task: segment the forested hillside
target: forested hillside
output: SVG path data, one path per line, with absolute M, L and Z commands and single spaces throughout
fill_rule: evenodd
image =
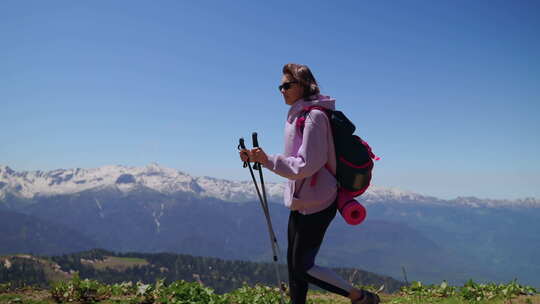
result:
M 179 280 L 192 281 L 197 281 L 212 288 L 219 293 L 227 292 L 239 288 L 245 283 L 252 285 L 259 283 L 266 285 L 276 285 L 276 279 L 274 267 L 271 263 L 258 263 L 242 261 L 236 261 L 169 253 L 150 254 L 146 253 L 116 253 L 99 249 L 58 256 L 31 256 L 27 255 L 9 256 L 0 257 L 0 283 L 7 282 L 17 285 L 31 284 L 46 287 L 52 282 L 69 278 L 77 271 L 81 278 L 94 279 L 109 284 L 127 281 L 153 283 L 158 279 L 164 279 L 167 283 Z M 404 284 L 394 279 L 357 269 L 345 268 L 340 268 L 335 270 L 354 284 L 379 286 L 385 285 L 385 292 L 391 292 L 398 290 Z M 283 281 L 287 281 L 285 265 L 279 265 Z

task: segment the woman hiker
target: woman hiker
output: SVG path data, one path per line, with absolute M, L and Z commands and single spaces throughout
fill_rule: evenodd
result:
M 298 130 L 296 125 L 297 119 L 303 115 L 304 108 L 310 106 L 320 106 L 335 110 L 335 100 L 327 96 L 321 95 L 316 81 L 308 66 L 290 63 L 283 66 L 283 75 L 279 87 L 286 104 L 290 106 L 285 125 L 285 149 L 283 154 L 268 155 L 260 148 L 240 151 L 241 160 L 261 163 L 266 168 L 279 175 L 289 179 L 284 195 L 285 205 L 290 208 L 288 227 L 288 240 L 287 259 L 291 300 L 293 304 L 305 304 L 309 282 L 328 291 L 350 298 L 352 304 L 377 304 L 380 300 L 377 295 L 366 290 L 356 289 L 330 269 L 315 265 L 315 258 L 321 245 L 327 228 L 336 215 L 337 207 L 335 202 L 337 195 L 337 183 L 335 178 L 336 160 L 330 123 L 325 113 L 319 110 L 311 110 L 305 118 L 303 131 Z

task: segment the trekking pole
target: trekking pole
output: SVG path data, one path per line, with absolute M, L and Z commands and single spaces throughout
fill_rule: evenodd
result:
M 279 248 L 275 234 L 272 225 L 271 220 L 265 188 L 264 181 L 261 164 L 259 163 L 255 163 L 254 165 L 254 169 L 259 171 L 259 175 L 261 183 L 262 195 L 264 202 L 263 210 L 267 219 L 268 224 L 269 228 L 269 231 L 271 231 L 271 240 L 275 246 L 278 250 L 277 250 L 279 253 Z M 252 135 L 252 139 L 253 145 L 255 148 L 259 148 L 258 138 L 257 137 L 257 133 L 253 131 Z M 276 252 L 274 252 L 274 258 L 276 261 L 277 257 Z
M 244 162 L 243 168 L 244 167 L 248 167 L 253 181 L 256 189 L 256 192 L 260 201 L 262 205 L 264 204 L 259 189 L 257 182 L 252 169 L 250 165 L 249 164 L 249 158 L 248 161 Z M 239 139 L 239 144 L 238 149 L 246 149 L 243 137 Z
M 259 170 L 259 175 L 261 183 L 261 186 L 264 202 L 263 210 L 265 214 L 267 221 L 268 228 L 270 235 L 273 253 L 273 257 L 275 264 L 275 269 L 277 277 L 281 278 L 278 265 L 279 247 L 275 233 L 272 226 L 271 217 L 269 211 L 268 203 L 265 189 L 262 166 L 260 163 L 256 163 L 256 170 Z M 252 136 L 252 140 L 254 148 L 259 148 L 258 138 L 257 137 L 257 133 L 253 131 Z M 281 281 L 279 278 L 279 283 L 278 287 L 280 290 L 282 298 L 283 300 L 283 289 L 281 285 Z
M 263 211 L 267 220 L 270 218 L 269 211 L 264 183 L 264 179 L 262 173 L 262 168 L 260 163 L 256 162 L 253 166 L 253 169 L 259 171 L 259 175 L 261 184 L 262 195 L 263 199 L 263 203 L 262 205 Z M 252 139 L 253 147 L 255 148 L 259 148 L 258 140 L 256 132 L 252 132 Z M 271 223 L 271 221 L 269 221 L 270 225 L 268 230 L 272 232 L 271 241 L 274 242 L 277 240 L 273 232 L 274 232 Z
M 281 296 L 280 301 L 281 304 L 285 304 L 283 290 L 281 287 L 281 280 L 280 276 L 276 251 L 273 239 L 276 240 L 271 224 L 269 216 L 268 209 L 265 205 L 265 201 L 262 197 L 254 174 L 252 169 L 249 163 L 249 159 L 244 163 L 243 167 L 248 167 L 253 181 L 256 189 L 257 194 L 264 212 L 266 218 L 270 236 L 271 240 L 271 244 L 274 256 L 274 263 L 276 272 L 278 287 L 280 291 Z M 240 137 L 238 148 L 240 150 L 246 150 L 244 139 Z M 263 173 L 260 173 L 261 178 Z

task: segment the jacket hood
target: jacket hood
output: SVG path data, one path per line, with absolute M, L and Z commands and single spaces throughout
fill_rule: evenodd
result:
M 291 124 L 299 114 L 304 111 L 304 108 L 312 106 L 320 106 L 328 109 L 335 110 L 335 99 L 329 96 L 321 95 L 312 96 L 312 100 L 307 100 L 301 99 L 297 101 L 293 104 L 289 110 L 287 120 Z

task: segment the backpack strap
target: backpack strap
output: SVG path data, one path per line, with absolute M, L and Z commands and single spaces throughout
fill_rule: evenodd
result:
M 330 121 L 329 113 L 329 109 L 326 108 L 321 106 L 307 106 L 309 107 L 304 107 L 303 111 L 300 117 L 299 116 L 296 122 L 296 127 L 301 136 L 302 134 L 303 136 L 303 130 L 305 125 L 305 121 L 307 116 L 311 110 L 315 110 L 313 109 L 319 110 L 326 114 L 327 117 Z M 317 172 L 311 177 L 310 186 L 312 187 L 316 185 L 317 181 L 318 172 Z M 330 172 L 332 172 L 327 162 L 324 167 Z M 332 131 L 330 127 L 330 132 Z
M 317 181 L 318 172 L 316 172 L 312 177 L 310 182 L 310 186 L 312 187 L 316 185 Z M 327 162 L 324 167 L 330 172 L 332 172 Z
M 302 135 L 305 124 L 306 117 L 309 113 L 310 111 L 314 109 L 319 110 L 326 114 L 326 116 L 330 119 L 328 111 L 330 110 L 326 108 L 321 106 L 306 106 L 308 107 L 304 107 L 303 111 L 300 117 L 297 118 L 296 125 L 297 129 Z

